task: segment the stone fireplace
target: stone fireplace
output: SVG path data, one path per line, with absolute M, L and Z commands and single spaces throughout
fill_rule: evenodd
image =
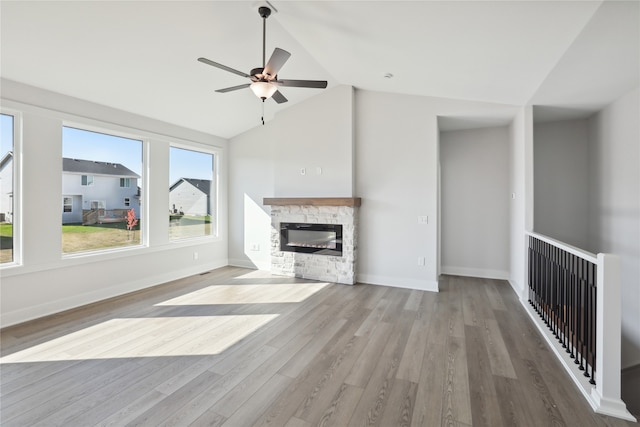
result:
M 357 237 L 357 213 L 361 202 L 361 198 L 265 198 L 263 203 L 271 206 L 271 272 L 274 274 L 354 285 L 356 281 Z

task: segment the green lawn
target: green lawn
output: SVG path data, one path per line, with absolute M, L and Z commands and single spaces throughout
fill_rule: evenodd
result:
M 0 223 L 0 263 L 11 262 L 13 259 L 13 225 L 10 223 Z
M 131 231 L 127 230 L 125 222 L 115 223 L 88 225 L 74 224 L 62 225 L 62 253 L 71 253 L 137 245 L 141 244 L 140 229 L 140 223 Z M 181 239 L 211 235 L 211 216 L 194 217 L 182 216 L 178 218 L 173 218 L 169 232 L 170 239 Z M 1 223 L 0 228 L 0 262 L 10 262 L 13 258 L 13 225 L 8 223 Z
M 141 244 L 140 229 L 140 223 L 132 231 L 126 230 L 126 222 L 117 223 L 99 224 L 92 225 L 70 224 L 62 226 L 62 241 L 63 253 L 71 253 L 119 247 L 133 246 Z M 212 233 L 210 216 L 170 216 L 169 239 L 180 239 L 207 236 Z
M 126 230 L 126 223 L 121 223 L 98 224 L 90 225 L 72 224 L 62 225 L 62 249 L 64 253 L 70 253 L 136 245 L 141 244 L 139 224 L 132 231 Z

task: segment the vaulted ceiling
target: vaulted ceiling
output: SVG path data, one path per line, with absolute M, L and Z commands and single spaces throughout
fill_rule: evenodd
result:
M 328 80 L 330 85 L 351 85 L 360 89 L 520 105 L 532 102 L 564 110 L 589 111 L 600 108 L 638 85 L 640 19 L 637 2 L 619 1 L 271 1 L 275 13 L 267 21 L 267 58 L 276 46 L 293 54 L 278 75 L 282 78 Z M 249 89 L 219 94 L 213 90 L 247 82 L 241 77 L 196 61 L 201 56 L 245 72 L 262 65 L 262 21 L 256 9 L 265 2 L 239 1 L 4 1 L 0 2 L 0 75 L 5 78 L 227 138 L 259 125 L 263 105 Z M 321 93 L 321 89 L 281 88 L 289 102 L 279 105 L 269 99 L 264 105 L 266 120 L 273 118 L 276 112 Z

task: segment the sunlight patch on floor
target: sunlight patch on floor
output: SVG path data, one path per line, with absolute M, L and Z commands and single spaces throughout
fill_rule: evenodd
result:
M 247 284 L 219 285 L 211 286 L 156 304 L 156 306 L 202 305 L 241 304 L 293 303 L 301 302 L 330 284 L 322 282 L 320 283 L 264 284 Z
M 258 315 L 193 316 L 185 317 L 165 317 L 114 319 L 101 323 L 0 358 L 0 364 L 98 359 L 175 356 L 212 355 L 218 354 L 276 318 L 279 314 L 264 314 Z

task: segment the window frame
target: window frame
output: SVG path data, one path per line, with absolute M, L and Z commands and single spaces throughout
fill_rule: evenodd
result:
M 13 150 L 12 197 L 12 247 L 13 245 L 12 259 L 10 262 L 0 263 L 0 269 L 4 269 L 8 268 L 21 266 L 23 262 L 22 243 L 23 239 L 22 218 L 22 134 L 22 111 L 10 108 L 0 107 L 0 114 L 11 116 L 13 117 L 13 142 L 12 146 Z
M 94 184 L 94 175 L 81 175 L 81 186 L 93 186 Z
M 175 148 L 212 155 L 212 184 L 210 190 L 212 193 L 210 199 L 210 208 L 212 213 L 211 234 L 205 235 L 172 239 L 167 233 L 167 238 L 171 244 L 176 244 L 205 239 L 208 240 L 216 240 L 220 239 L 219 226 L 220 228 L 220 216 L 219 212 L 220 200 L 220 158 L 222 155 L 222 148 L 215 146 L 210 146 L 194 142 L 186 143 L 176 139 L 174 140 L 169 140 L 168 155 L 168 175 L 171 176 L 171 148 Z M 167 189 L 167 196 L 169 200 L 169 188 L 173 183 L 169 182 Z
M 65 213 L 72 213 L 73 211 L 73 197 L 67 196 L 62 196 L 63 202 L 63 208 L 62 212 Z M 69 199 L 70 203 L 65 203 L 66 198 L 67 199 Z M 70 206 L 70 210 L 65 210 L 67 206 Z
M 63 119 L 61 125 L 61 131 L 65 128 L 69 128 L 111 136 L 139 141 L 141 144 L 141 173 L 137 183 L 143 194 L 148 194 L 148 167 L 149 137 L 144 132 L 136 133 L 136 129 L 130 129 L 123 126 L 106 123 L 101 122 L 97 120 L 87 119 L 87 121 L 69 120 Z M 60 249 L 62 259 L 68 259 L 81 258 L 89 256 L 104 256 L 115 253 L 139 250 L 145 248 L 149 248 L 149 222 L 147 213 L 149 200 L 141 197 L 139 205 L 140 218 L 142 221 L 140 227 L 140 243 L 135 245 L 120 246 L 66 253 Z M 89 200 L 90 207 L 95 202 L 103 205 L 97 209 L 107 209 L 106 200 L 100 200 L 93 199 Z M 64 157 L 61 152 L 60 158 Z
M 120 188 L 131 188 L 130 183 L 130 178 L 126 177 L 121 177 L 120 180 Z M 122 184 L 127 184 L 125 185 Z

